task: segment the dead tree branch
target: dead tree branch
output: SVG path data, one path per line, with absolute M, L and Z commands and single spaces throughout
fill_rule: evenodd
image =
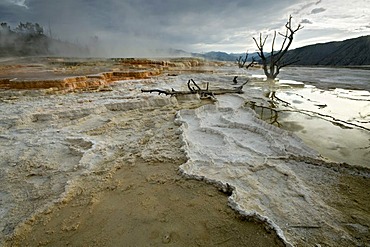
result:
M 246 62 L 247 62 L 248 56 L 248 50 L 245 54 L 245 58 L 243 60 L 242 56 L 238 56 L 240 57 L 236 60 L 239 68 L 243 68 L 244 67 Z
M 245 65 L 247 61 L 249 55 L 247 50 L 247 52 L 246 51 L 245 56 L 243 60 L 242 56 L 239 56 L 238 60 L 237 58 L 236 60 L 239 68 L 244 68 L 248 69 L 248 68 L 253 66 L 255 61 L 256 61 L 254 57 L 252 57 L 252 61 L 249 64 Z
M 244 83 L 238 87 L 235 87 L 231 89 L 215 89 L 211 90 L 209 89 L 209 85 L 208 81 L 205 89 L 201 89 L 199 85 L 192 79 L 191 79 L 187 81 L 187 86 L 189 90 L 190 91 L 177 91 L 173 89 L 169 90 L 157 89 L 141 89 L 142 94 L 143 93 L 158 93 L 158 95 L 163 94 L 167 96 L 185 95 L 188 94 L 198 94 L 202 97 L 214 97 L 214 95 L 226 94 L 231 93 L 237 93 L 239 94 L 244 93 L 242 89 L 247 84 L 249 80 L 248 80 Z

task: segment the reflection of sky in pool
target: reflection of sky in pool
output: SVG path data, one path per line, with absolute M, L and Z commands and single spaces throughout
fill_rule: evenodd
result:
M 306 144 L 320 152 L 323 156 L 337 162 L 345 162 L 350 164 L 370 167 L 370 92 L 365 90 L 360 90 L 336 88 L 340 83 L 347 88 L 355 87 L 364 88 L 370 87 L 370 70 L 365 70 L 326 68 L 296 68 L 288 68 L 282 73 L 284 78 L 299 78 L 299 81 L 288 79 L 281 79 L 278 84 L 268 87 L 275 91 L 278 98 L 290 103 L 290 105 L 278 104 L 279 118 L 279 122 L 282 128 L 293 131 L 304 140 Z M 256 78 L 263 78 L 263 74 L 252 75 Z M 304 85 L 302 81 L 309 81 L 316 86 L 308 84 Z M 329 74 L 335 72 L 337 76 L 328 78 Z M 324 90 L 319 88 L 332 88 L 336 89 Z M 266 85 L 258 85 L 264 87 Z
M 286 114 L 282 114 L 281 123 L 283 128 L 288 128 L 292 125 L 298 125 L 302 127 L 294 132 L 305 141 L 308 145 L 317 150 L 324 156 L 338 162 L 346 162 L 350 164 L 365 166 L 370 166 L 370 93 L 366 91 L 361 91 L 338 89 L 326 91 L 315 88 L 305 88 L 286 91 L 280 91 L 277 93 L 278 97 L 292 104 L 281 109 L 296 110 L 302 113 Z

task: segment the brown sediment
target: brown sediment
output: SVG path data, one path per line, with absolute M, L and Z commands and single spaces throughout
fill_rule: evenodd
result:
M 12 246 L 138 246 L 161 246 L 165 244 L 173 246 L 285 246 L 273 230 L 266 230 L 264 224 L 244 219 L 227 206 L 227 196 L 211 185 L 193 180 L 186 180 L 175 174 L 178 164 L 172 162 L 150 163 L 141 160 L 129 165 L 125 165 L 110 179 L 102 187 L 102 191 L 90 194 L 87 190 L 68 203 L 38 216 L 36 220 L 28 225 L 29 229 L 21 231 L 7 245 Z

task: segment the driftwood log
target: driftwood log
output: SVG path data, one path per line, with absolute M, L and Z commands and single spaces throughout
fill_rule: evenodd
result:
M 187 84 L 189 91 L 177 91 L 172 88 L 171 90 L 153 89 L 142 89 L 140 90 L 144 93 L 155 93 L 173 96 L 178 95 L 194 94 L 198 94 L 202 97 L 214 97 L 214 95 L 226 94 L 231 93 L 237 93 L 239 94 L 244 93 L 242 89 L 244 85 L 248 82 L 248 80 L 240 86 L 239 87 L 235 87 L 231 89 L 221 89 L 223 88 L 210 90 L 209 88 L 209 84 L 208 82 L 205 89 L 201 89 L 193 79 L 190 79 Z

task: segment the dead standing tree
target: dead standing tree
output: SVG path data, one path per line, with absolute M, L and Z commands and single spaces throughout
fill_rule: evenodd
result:
M 237 62 L 239 68 L 243 68 L 245 67 L 247 69 L 252 66 L 253 66 L 254 62 L 255 62 L 255 58 L 253 57 L 252 56 L 252 61 L 247 65 L 245 65 L 247 61 L 248 57 L 248 51 L 247 51 L 244 58 L 241 56 L 240 55 L 238 59 L 236 59 L 236 63 Z
M 262 40 L 262 33 L 260 33 L 259 42 L 253 36 L 253 39 L 259 50 L 258 54 L 261 59 L 264 72 L 268 80 L 274 80 L 279 73 L 281 68 L 293 64 L 299 60 L 289 61 L 287 62 L 282 60 L 289 48 L 292 43 L 294 35 L 297 31 L 303 28 L 300 24 L 293 30 L 291 21 L 293 16 L 289 16 L 288 22 L 284 25 L 286 29 L 285 34 L 279 33 L 284 39 L 279 51 L 275 53 L 274 48 L 276 37 L 276 30 L 273 35 L 271 54 L 267 59 L 264 53 L 264 48 L 268 35 Z

